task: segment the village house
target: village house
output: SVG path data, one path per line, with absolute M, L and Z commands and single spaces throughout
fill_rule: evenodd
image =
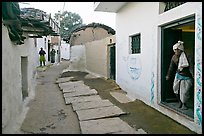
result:
M 39 56 L 38 52 L 40 47 L 47 48 L 48 40 L 49 36 L 54 36 L 58 35 L 59 31 L 59 25 L 51 19 L 51 17 L 44 12 L 38 9 L 28 8 L 20 9 L 18 2 L 2 2 L 2 133 L 16 133 L 24 118 L 28 110 L 27 104 L 35 95 L 35 89 L 37 73 L 36 69 L 39 65 Z M 38 43 L 38 39 L 43 40 L 43 43 Z M 47 37 L 47 39 L 43 38 L 41 37 Z
M 138 99 L 185 126 L 193 131 L 202 134 L 202 3 L 200 2 L 94 2 L 94 11 L 112 12 L 116 13 L 116 40 L 115 44 L 116 50 L 116 82 L 127 94 L 127 96 L 133 99 Z M 179 40 L 184 41 L 184 47 L 186 52 L 191 55 L 194 66 L 191 67 L 193 68 L 194 86 L 191 92 L 191 96 L 187 110 L 183 110 L 177 107 L 177 101 L 172 89 L 172 84 L 165 79 L 172 55 L 173 55 L 173 45 Z
M 106 78 L 110 78 L 114 79 L 115 77 L 115 30 L 114 30 L 110 27 L 103 24 L 97 23 L 91 23 L 91 24 L 79 26 L 70 31 L 68 35 L 64 40 L 65 41 L 70 44 L 70 64 L 69 69 L 72 70 L 76 70 L 85 71 L 91 73 L 96 76 L 101 76 Z

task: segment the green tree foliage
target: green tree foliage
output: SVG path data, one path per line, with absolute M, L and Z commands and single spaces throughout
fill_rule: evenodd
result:
M 59 13 L 55 13 L 55 19 L 58 19 L 58 17 L 62 18 L 60 20 L 60 33 L 61 37 L 65 37 L 69 32 L 70 31 L 74 28 L 78 26 L 82 25 L 83 21 L 79 14 L 65 11 L 61 14 Z

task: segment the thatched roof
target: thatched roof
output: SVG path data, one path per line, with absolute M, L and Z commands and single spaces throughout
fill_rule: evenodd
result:
M 115 30 L 108 26 L 100 23 L 94 23 L 93 21 L 93 23 L 86 25 L 80 25 L 76 27 L 74 27 L 69 31 L 67 36 L 62 39 L 68 43 L 69 43 L 70 39 L 72 34 L 79 31 L 84 30 L 87 28 L 91 27 L 96 28 L 97 27 L 105 29 L 107 32 L 113 35 L 115 34 Z

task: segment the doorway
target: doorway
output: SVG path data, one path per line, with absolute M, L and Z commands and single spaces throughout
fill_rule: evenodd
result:
M 109 63 L 110 61 L 109 66 L 109 70 L 110 72 L 109 71 L 110 75 L 110 79 L 116 80 L 115 79 L 115 64 L 116 66 L 115 61 L 115 44 L 111 44 L 110 46 L 109 44 Z
M 27 73 L 28 69 L 28 58 L 23 56 L 21 58 L 21 79 L 22 93 L 22 97 L 23 101 L 27 96 L 28 98 L 28 71 Z
M 51 44 L 49 39 L 48 41 L 48 61 L 50 61 L 50 50 L 51 46 L 50 48 Z
M 173 45 L 179 41 L 177 40 L 183 41 L 184 43 L 184 50 L 188 57 L 191 68 L 191 73 L 194 74 L 194 65 L 195 57 L 194 53 L 195 49 L 195 17 L 191 17 L 189 18 L 183 19 L 161 27 L 161 40 L 162 38 L 161 45 L 161 104 L 167 106 L 172 109 L 193 119 L 194 115 L 194 88 L 191 89 L 190 94 L 191 97 L 188 102 L 188 107 L 190 107 L 186 110 L 181 110 L 178 106 L 178 102 L 175 95 L 173 91 L 173 83 L 174 77 L 167 81 L 165 78 L 166 75 L 170 64 L 171 58 L 174 54 L 173 49 Z M 176 69 L 173 71 L 176 72 Z

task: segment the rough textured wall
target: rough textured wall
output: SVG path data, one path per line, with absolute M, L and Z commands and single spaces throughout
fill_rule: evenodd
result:
M 103 39 L 107 37 L 112 35 L 113 34 L 108 34 L 108 33 L 105 29 L 97 27 L 96 28 L 90 27 L 86 28 L 85 30 L 81 30 L 73 34 L 76 36 L 73 36 L 72 34 L 71 41 L 71 45 L 79 45 L 83 43 L 85 43 L 97 40 Z
M 16 129 L 18 129 L 19 124 L 22 121 L 23 117 L 26 113 L 27 108 L 26 105 L 28 102 L 34 95 L 35 79 L 36 73 L 35 69 L 36 65 L 34 58 L 36 54 L 36 48 L 34 45 L 33 39 L 25 39 L 25 44 L 19 45 L 13 45 L 10 40 L 8 35 L 8 31 L 6 27 L 2 24 L 2 133 L 15 133 Z M 27 71 L 28 91 L 28 97 L 26 97 L 23 101 L 22 96 L 22 85 L 21 78 L 22 80 L 21 65 L 21 57 L 27 57 L 27 65 L 28 73 Z
M 70 63 L 69 69 L 79 71 L 85 71 L 86 64 L 85 49 L 85 45 L 74 45 L 76 46 L 71 46 L 71 51 L 70 56 L 71 54 Z
M 134 99 L 139 99 L 143 101 L 148 104 L 150 103 L 151 96 L 150 92 L 152 85 L 156 83 L 151 81 L 153 73 L 155 76 L 156 69 L 156 65 L 155 63 L 157 51 L 156 53 L 157 41 L 156 42 L 157 31 L 156 20 L 158 17 L 159 8 L 157 3 L 151 2 L 146 3 L 140 2 L 136 3 L 132 2 L 126 5 L 117 13 L 116 18 L 116 61 L 116 81 L 120 86 L 123 90 L 127 91 L 128 96 L 132 97 Z M 130 54 L 131 49 L 130 44 L 131 46 L 130 37 L 137 34 L 140 34 L 140 46 L 141 52 L 137 54 Z M 132 19 L 137 18 L 139 19 Z

